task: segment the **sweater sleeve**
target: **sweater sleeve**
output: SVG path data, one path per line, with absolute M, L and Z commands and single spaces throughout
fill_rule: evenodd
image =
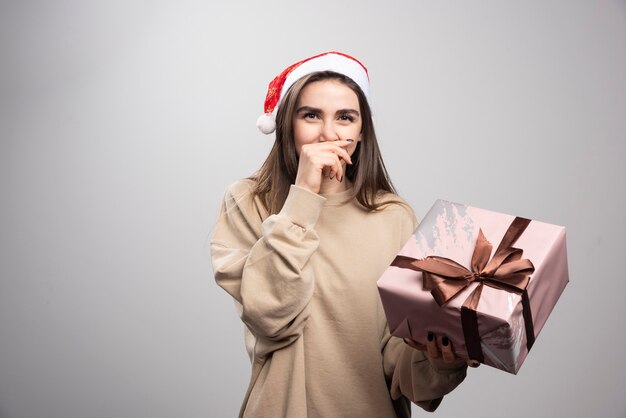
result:
M 287 199 L 281 211 L 262 220 L 262 210 L 260 202 L 254 198 L 249 185 L 243 189 L 240 182 L 231 187 L 227 192 L 211 238 L 211 256 L 216 282 L 241 305 L 241 318 L 256 339 L 255 352 L 257 356 L 263 356 L 292 342 L 300 336 L 309 313 L 308 307 L 314 290 L 313 275 L 309 268 L 309 260 L 318 247 L 319 239 L 314 227 L 325 200 L 323 197 L 296 186 L 291 186 Z
M 431 359 L 422 352 L 412 348 L 404 343 L 401 339 L 391 336 L 385 346 L 383 354 L 385 372 L 390 381 L 390 389 L 391 395 L 394 400 L 403 396 L 427 411 L 432 412 L 438 407 L 442 400 L 443 396 L 449 393 L 463 381 L 466 375 L 467 366 L 465 361 L 461 359 L 449 364 L 439 359 Z

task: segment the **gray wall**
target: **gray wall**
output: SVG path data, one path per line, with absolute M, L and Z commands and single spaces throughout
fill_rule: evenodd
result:
M 226 185 L 256 170 L 272 143 L 255 129 L 268 81 L 288 64 L 315 53 L 335 48 L 355 55 L 369 66 L 377 127 L 387 165 L 398 188 L 421 216 L 438 197 L 567 226 L 571 280 L 520 373 L 516 377 L 485 366 L 472 370 L 466 382 L 443 402 L 438 417 L 626 417 L 625 303 L 626 282 L 623 271 L 626 200 L 624 190 L 626 146 L 626 2 L 614 0 L 403 2 L 323 1 L 317 2 L 269 1 L 213 5 L 205 1 L 33 1 L 0 2 L 0 192 L 0 416 L 6 418 L 141 417 L 233 417 L 237 412 L 249 374 L 240 325 L 230 298 L 213 283 L 205 242 Z

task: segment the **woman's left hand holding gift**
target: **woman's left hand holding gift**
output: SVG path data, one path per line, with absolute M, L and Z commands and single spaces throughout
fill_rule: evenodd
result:
M 427 336 L 427 341 L 425 345 L 405 337 L 404 342 L 411 347 L 417 350 L 422 351 L 429 357 L 432 359 L 442 359 L 444 363 L 450 364 L 461 361 L 455 354 L 452 345 L 452 343 L 446 335 L 441 337 L 441 344 L 438 344 L 438 339 L 433 332 L 429 332 Z M 469 367 L 477 367 L 481 364 L 475 360 L 468 359 L 466 362 Z

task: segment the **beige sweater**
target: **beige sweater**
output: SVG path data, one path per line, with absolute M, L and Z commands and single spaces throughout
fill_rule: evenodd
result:
M 443 396 L 459 384 L 465 377 L 466 369 L 461 361 L 450 365 L 430 359 L 390 335 L 375 282 L 416 227 L 415 217 L 407 204 L 393 203 L 378 211 L 367 211 L 354 200 L 344 203 L 351 191 L 322 196 L 292 185 L 284 206 L 279 214 L 269 216 L 260 201 L 251 194 L 252 180 L 242 180 L 232 185 L 227 192 L 211 240 L 212 262 L 217 283 L 235 299 L 247 332 L 246 345 L 252 361 L 251 381 L 240 413 L 240 417 L 295 418 L 393 418 L 410 416 L 410 400 L 429 410 L 434 410 Z

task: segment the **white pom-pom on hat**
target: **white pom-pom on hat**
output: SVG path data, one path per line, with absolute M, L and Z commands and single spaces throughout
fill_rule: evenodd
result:
M 256 125 L 259 130 L 264 134 L 270 134 L 275 131 L 276 127 L 276 123 L 274 118 L 271 113 L 267 113 L 260 116 L 257 120 Z
M 257 119 L 257 127 L 263 134 L 269 134 L 275 131 L 276 127 L 275 119 L 273 115 L 274 111 L 278 108 L 285 94 L 291 86 L 300 78 L 311 73 L 321 71 L 332 71 L 346 76 L 353 80 L 360 88 L 369 101 L 369 79 L 366 67 L 356 59 L 344 53 L 332 51 L 320 54 L 303 60 L 288 67 L 270 82 L 264 104 L 264 114 Z

